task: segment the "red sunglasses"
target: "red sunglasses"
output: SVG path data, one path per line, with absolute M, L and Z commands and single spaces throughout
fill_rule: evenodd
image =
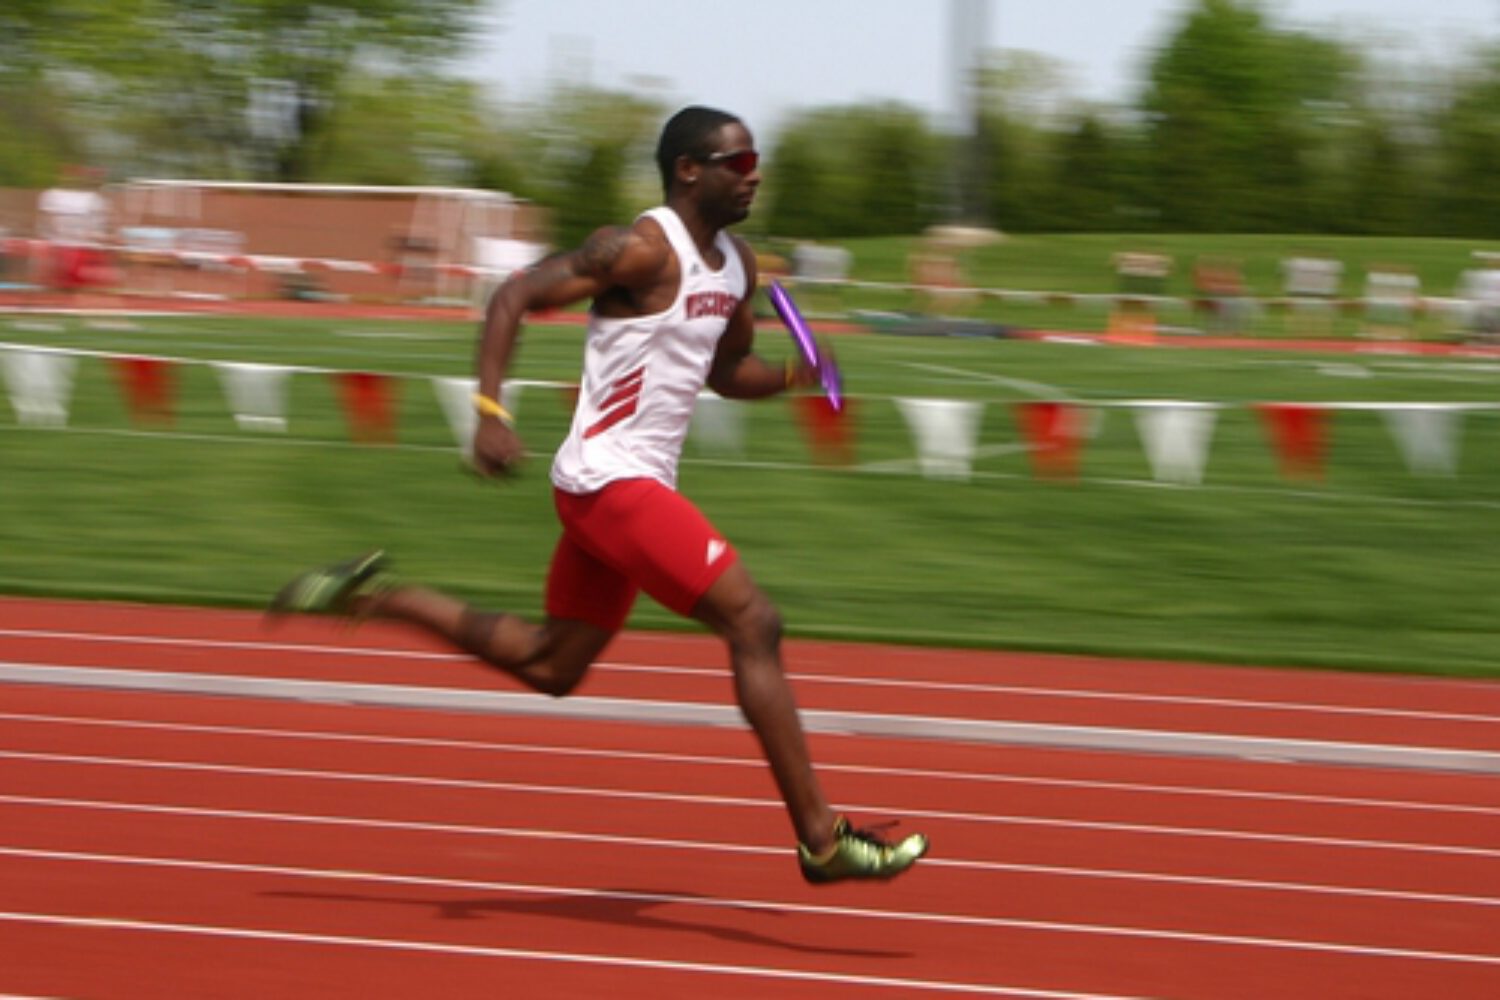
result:
M 742 149 L 715 153 L 700 158 L 700 162 L 711 164 L 722 164 L 735 173 L 742 176 L 747 176 L 755 170 L 759 161 L 759 153 L 751 149 Z

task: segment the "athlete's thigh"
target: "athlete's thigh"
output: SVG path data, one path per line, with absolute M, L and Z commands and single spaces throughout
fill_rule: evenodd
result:
M 546 585 L 546 607 L 550 629 L 555 629 L 557 640 L 567 639 L 567 645 L 586 645 L 596 640 L 600 650 L 607 639 L 622 628 L 631 610 L 638 588 L 624 573 L 595 556 L 565 531 L 559 539 L 553 554 Z M 571 630 L 565 623 L 572 621 L 586 623 L 593 630 Z M 599 642 L 597 633 L 603 633 L 605 638 Z

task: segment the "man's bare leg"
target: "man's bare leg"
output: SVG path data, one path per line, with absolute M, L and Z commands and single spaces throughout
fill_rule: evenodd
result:
M 852 878 L 889 879 L 906 870 L 928 850 L 928 838 L 917 833 L 891 845 L 870 831 L 856 830 L 832 811 L 814 775 L 802 727 L 780 657 L 780 614 L 737 563 L 724 572 L 693 609 L 693 616 L 709 625 L 728 644 L 738 703 L 760 742 L 799 840 L 799 862 L 804 879 L 817 884 Z M 378 550 L 330 567 L 301 574 L 274 596 L 269 609 L 273 617 L 291 613 L 339 613 L 403 621 L 443 638 L 540 691 L 559 697 L 571 692 L 615 633 L 579 620 L 554 618 L 538 626 L 511 614 L 482 612 L 453 597 L 424 586 L 394 582 L 383 570 L 384 556 Z
M 780 653 L 782 623 L 776 608 L 759 589 L 741 563 L 737 563 L 721 575 L 695 606 L 693 616 L 703 622 L 728 643 L 738 703 L 759 741 L 801 843 L 816 854 L 832 846 L 837 816 L 825 799 L 813 768 L 791 687 L 786 679 Z
M 483 611 L 440 591 L 414 584 L 398 584 L 387 590 L 352 599 L 351 610 L 357 615 L 401 621 L 423 629 L 515 677 L 533 689 L 559 698 L 575 688 L 615 633 L 575 619 L 549 619 L 541 625 L 509 613 Z

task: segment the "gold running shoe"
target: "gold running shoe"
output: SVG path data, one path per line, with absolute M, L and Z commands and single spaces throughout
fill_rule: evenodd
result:
M 351 602 L 355 597 L 380 593 L 394 585 L 394 579 L 387 570 L 389 560 L 383 550 L 373 550 L 347 561 L 302 573 L 295 577 L 274 596 L 269 607 L 269 614 L 275 617 L 293 613 L 348 615 L 352 614 Z
M 814 855 L 806 846 L 799 844 L 799 862 L 804 879 L 810 883 L 819 884 L 848 879 L 890 879 L 906 870 L 925 854 L 929 846 L 928 838 L 921 834 L 913 834 L 894 844 L 887 843 L 874 830 L 853 828 L 845 817 L 839 816 L 834 831 L 834 844 L 823 856 Z

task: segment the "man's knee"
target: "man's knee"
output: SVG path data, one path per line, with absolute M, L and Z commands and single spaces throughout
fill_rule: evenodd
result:
M 778 608 L 760 590 L 754 590 L 735 606 L 728 617 L 726 638 L 735 645 L 769 650 L 778 646 L 782 635 L 783 621 Z
M 534 672 L 534 685 L 540 692 L 556 698 L 564 697 L 572 693 L 580 684 L 596 659 L 613 636 L 612 632 L 583 622 L 571 620 L 550 619 L 540 633 Z
M 743 567 L 736 564 L 719 577 L 694 608 L 693 616 L 707 625 L 734 647 L 772 649 L 778 645 L 782 632 L 782 619 L 778 609 L 753 581 Z
M 571 694 L 581 682 L 587 671 L 587 665 L 580 666 L 564 663 L 547 662 L 544 670 L 538 671 L 534 676 L 534 684 L 538 692 L 553 698 L 562 698 Z

